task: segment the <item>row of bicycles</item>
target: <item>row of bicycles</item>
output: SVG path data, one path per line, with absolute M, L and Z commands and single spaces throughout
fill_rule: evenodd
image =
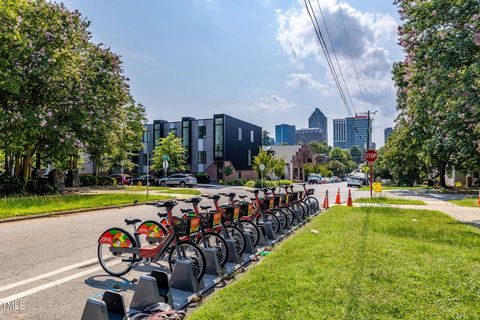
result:
M 126 226 L 132 226 L 133 234 L 120 227 L 111 228 L 102 233 L 98 241 L 98 257 L 100 265 L 110 275 L 121 276 L 129 272 L 132 268 L 157 262 L 167 260 L 171 271 L 179 259 L 191 261 L 194 278 L 200 281 L 203 277 L 206 269 L 206 261 L 202 248 L 214 248 L 219 263 L 223 266 L 227 263 L 231 249 L 240 256 L 244 253 L 247 243 L 254 247 L 258 244 L 261 237 L 266 235 L 267 224 L 275 234 L 281 234 L 295 225 L 304 223 L 306 219 L 320 209 L 319 202 L 313 195 L 313 189 L 307 189 L 304 183 L 302 191 L 295 191 L 293 186 L 282 186 L 279 193 L 276 188 L 250 190 L 251 196 L 238 196 L 234 193 L 220 193 L 216 195 L 204 195 L 192 198 L 158 202 L 156 206 L 165 210 L 158 214 L 158 219 L 143 221 L 139 219 L 125 219 Z M 174 209 L 179 202 L 188 203 L 192 208 L 180 209 L 174 213 Z M 213 201 L 212 205 L 199 205 L 205 199 Z M 219 204 L 222 195 L 228 199 L 228 204 Z M 235 244 L 229 246 L 229 242 Z

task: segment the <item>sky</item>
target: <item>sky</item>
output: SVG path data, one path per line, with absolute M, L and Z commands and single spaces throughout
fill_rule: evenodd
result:
M 104 44 L 123 57 L 125 75 L 130 79 L 130 84 L 135 100 L 146 106 L 148 120 L 160 119 L 177 122 L 182 117 L 207 118 L 216 113 L 225 113 L 261 126 L 273 135 L 275 125 L 282 123 L 292 124 L 299 128 L 307 128 L 309 115 L 318 107 L 328 117 L 329 143 L 333 144 L 333 119 L 348 116 L 317 40 L 303 0 L 185 0 L 181 1 L 135 0 L 64 0 L 65 5 L 72 10 L 78 10 L 91 21 L 92 41 Z M 403 52 L 397 44 L 396 28 L 399 22 L 395 7 L 390 0 L 345 0 L 340 2 L 349 41 L 347 43 L 337 0 L 313 0 L 312 4 L 319 19 L 321 8 L 335 52 L 356 112 L 377 111 L 374 117 L 373 140 L 379 146 L 383 145 L 383 130 L 393 125 L 395 117 L 395 91 L 391 77 L 392 63 L 403 59 Z M 322 31 L 326 34 L 322 20 L 320 20 Z M 358 79 L 355 75 L 353 64 L 356 68 Z M 330 42 L 326 40 L 331 52 Z

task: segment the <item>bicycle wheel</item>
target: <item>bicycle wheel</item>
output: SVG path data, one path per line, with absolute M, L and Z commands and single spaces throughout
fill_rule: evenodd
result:
M 291 204 L 291 210 L 295 213 L 296 217 L 302 220 L 304 219 L 304 215 L 305 215 L 303 207 L 297 202 L 295 202 Z
M 97 255 L 100 264 L 107 273 L 113 276 L 121 276 L 127 273 L 131 270 L 132 264 L 137 258 L 135 253 L 128 253 L 122 252 L 122 249 L 132 249 L 138 247 L 133 237 L 126 231 L 120 228 L 111 228 L 104 232 L 98 241 Z
M 260 235 L 260 232 L 255 224 L 250 221 L 240 221 L 239 225 L 238 225 L 240 229 L 244 232 L 245 235 L 252 245 L 254 247 L 258 244 Z
M 235 247 L 237 252 L 239 256 L 241 256 L 245 250 L 245 245 L 246 239 L 245 235 L 238 227 L 234 226 L 226 226 L 225 229 L 228 238 L 231 239 L 235 240 Z
M 294 219 L 294 215 L 290 208 L 284 207 L 282 208 L 281 209 L 283 213 L 284 213 L 287 218 L 288 225 L 291 226 L 293 223 Z
M 205 233 L 205 234 L 198 238 L 197 244 L 206 248 L 216 248 L 216 255 L 221 266 L 225 265 L 228 259 L 229 250 L 226 242 L 223 237 L 216 233 L 210 232 Z
M 280 222 L 276 216 L 270 213 L 264 213 L 263 216 L 265 217 L 266 221 L 271 223 L 272 227 L 274 233 L 277 233 L 280 227 Z M 262 225 L 264 221 L 261 215 L 256 219 L 257 225 Z
M 319 203 L 318 199 L 312 196 L 308 196 L 305 201 L 305 203 L 314 211 L 311 213 L 316 213 L 319 209 L 320 206 Z
M 170 270 L 173 271 L 174 266 L 178 259 L 179 259 L 178 254 L 180 254 L 180 259 L 187 260 L 192 263 L 192 268 L 194 277 L 198 280 L 202 279 L 205 273 L 206 267 L 206 260 L 204 255 L 200 248 L 191 241 L 182 241 L 172 246 L 170 250 L 168 261 L 169 261 Z
M 302 207 L 303 211 L 303 219 L 306 219 L 309 214 L 310 214 L 310 210 L 306 203 L 302 201 L 298 201 L 299 205 Z
M 280 226 L 282 229 L 286 229 L 288 226 L 288 219 L 284 213 L 284 212 L 279 209 L 272 209 L 271 211 L 278 219 L 280 223 Z

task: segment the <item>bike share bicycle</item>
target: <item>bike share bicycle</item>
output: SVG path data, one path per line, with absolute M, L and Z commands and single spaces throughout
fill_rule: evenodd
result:
M 205 257 L 201 249 L 188 238 L 199 231 L 200 218 L 196 217 L 190 217 L 180 218 L 173 216 L 172 210 L 178 204 L 174 201 L 166 201 L 157 203 L 157 207 L 166 208 L 166 213 L 158 213 L 160 218 L 167 218 L 169 223 L 172 227 L 167 230 L 159 228 L 164 235 L 158 244 L 141 244 L 140 234 L 135 226 L 142 221 L 139 219 L 125 219 L 126 225 L 133 225 L 133 236 L 128 232 L 121 228 L 116 227 L 108 229 L 101 235 L 98 241 L 98 246 L 97 253 L 100 264 L 105 271 L 111 275 L 116 276 L 121 276 L 127 273 L 132 269 L 140 265 L 147 265 L 159 261 L 168 253 L 168 258 L 169 266 L 172 271 L 177 260 L 189 260 L 191 264 L 194 277 L 199 281 L 203 278 L 206 268 Z M 153 230 L 159 226 L 153 225 L 151 235 L 160 234 L 159 230 Z

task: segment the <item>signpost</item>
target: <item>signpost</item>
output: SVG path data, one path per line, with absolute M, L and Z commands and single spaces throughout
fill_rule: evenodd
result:
M 372 199 L 373 197 L 373 163 L 377 160 L 378 154 L 378 152 L 377 151 L 373 149 L 369 149 L 364 152 L 364 158 L 368 163 L 370 167 L 370 195 Z
M 263 189 L 263 173 L 265 169 L 265 166 L 262 162 L 259 166 L 259 168 L 261 172 L 261 183 Z
M 163 155 L 162 157 L 163 163 L 162 161 L 162 166 L 164 170 L 164 174 L 165 180 L 167 176 L 167 172 L 169 165 L 168 160 L 169 162 L 170 158 L 169 155 Z

